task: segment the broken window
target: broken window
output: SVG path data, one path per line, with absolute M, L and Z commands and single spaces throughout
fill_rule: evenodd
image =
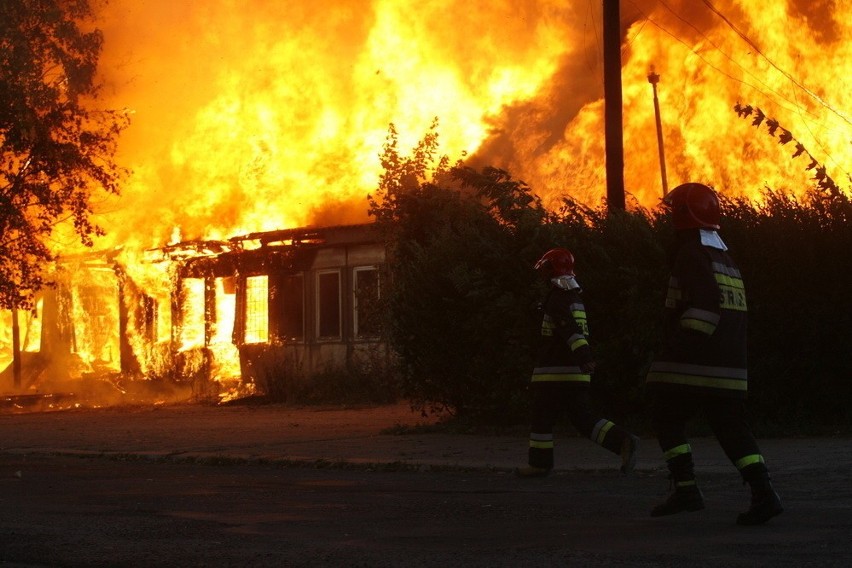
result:
M 181 323 L 179 331 L 179 343 L 182 350 L 204 346 L 205 342 L 205 284 L 202 278 L 186 278 L 181 281 L 180 299 L 181 317 Z
M 268 341 L 268 277 L 265 275 L 246 277 L 246 298 L 245 329 L 244 342 L 249 343 L 263 343 Z
M 215 297 L 216 299 L 212 343 L 231 343 L 234 326 L 234 318 L 236 307 L 234 278 L 230 277 L 221 277 L 215 279 Z
M 380 296 L 379 270 L 375 267 L 359 267 L 354 269 L 353 274 L 354 304 L 354 331 L 355 337 L 363 338 L 368 337 L 377 337 L 380 333 L 380 311 L 377 306 Z
M 317 289 L 318 300 L 317 321 L 318 337 L 326 339 L 341 337 L 341 326 L 340 275 L 339 271 L 318 272 L 317 279 L 318 284 Z

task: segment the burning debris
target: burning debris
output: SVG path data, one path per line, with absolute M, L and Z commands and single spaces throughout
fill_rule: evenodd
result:
M 226 241 L 188 241 L 148 251 L 148 266 L 167 276 L 157 289 L 149 289 L 129 277 L 131 270 L 121 262 L 120 251 L 64 259 L 57 270 L 56 287 L 44 291 L 30 317 L 24 322 L 25 338 L 20 356 L 21 374 L 15 381 L 11 362 L 0 377 L 5 388 L 15 382 L 14 394 L 7 397 L 6 408 L 68 404 L 92 405 L 184 399 L 222 402 L 259 393 L 284 398 L 293 382 L 310 380 L 311 375 L 334 366 L 350 366 L 366 354 L 386 350 L 369 318 L 378 294 L 385 249 L 369 225 L 324 228 L 294 229 L 238 236 Z

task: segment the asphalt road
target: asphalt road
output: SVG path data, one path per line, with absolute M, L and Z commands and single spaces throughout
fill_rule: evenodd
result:
M 665 497 L 668 481 L 652 440 L 643 440 L 637 472 L 627 477 L 617 473 L 617 460 L 587 440 L 563 436 L 558 440 L 557 469 L 548 479 L 518 480 L 510 468 L 523 462 L 525 434 L 495 436 L 457 435 L 416 427 L 422 418 L 400 405 L 371 409 L 208 408 L 199 406 L 71 411 L 0 415 L 0 566 L 211 567 L 321 566 L 348 567 L 682 566 L 699 567 L 852 566 L 852 442 L 843 438 L 765 440 L 763 446 L 786 511 L 763 527 L 738 527 L 735 516 L 747 507 L 748 491 L 712 439 L 695 439 L 697 471 L 707 506 L 705 511 L 650 519 L 649 507 Z
M 763 527 L 738 527 L 733 520 L 746 503 L 746 490 L 730 475 L 710 473 L 701 480 L 708 508 L 704 511 L 657 519 L 646 516 L 650 505 L 665 494 L 660 475 L 622 476 L 615 472 L 564 472 L 539 480 L 519 480 L 507 473 L 482 471 L 372 471 L 366 469 L 287 467 L 253 464 L 210 465 L 85 457 L 0 455 L 0 564 L 7 566 L 406 566 L 749 566 L 852 566 L 852 497 L 847 472 L 825 469 L 818 480 L 805 473 L 780 476 L 776 481 L 787 511 Z

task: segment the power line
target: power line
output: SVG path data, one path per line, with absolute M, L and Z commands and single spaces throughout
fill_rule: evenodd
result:
M 702 0 L 705 5 L 728 25 L 732 30 L 773 67 L 794 84 L 826 108 L 835 114 L 852 127 L 852 123 L 848 118 L 796 79 L 789 73 L 778 65 L 764 53 L 753 41 L 722 13 L 714 6 L 710 0 Z
M 819 116 L 806 108 L 798 100 L 792 100 L 766 83 L 759 77 L 744 67 L 721 48 L 701 30 L 678 14 L 665 0 L 659 1 L 672 15 L 691 28 L 698 34 L 712 47 L 747 75 L 766 88 L 768 93 L 759 87 L 748 82 L 733 76 L 712 63 L 693 47 L 653 19 L 631 0 L 631 2 L 644 17 L 649 22 L 666 34 L 689 49 L 693 54 L 715 71 L 733 81 L 749 87 L 762 94 L 769 99 L 773 99 L 769 92 L 774 94 L 794 107 L 790 108 L 774 99 L 775 104 L 793 113 L 798 114 L 816 143 L 837 167 L 844 169 L 833 157 L 828 149 L 819 140 L 807 124 L 805 115 L 809 115 L 813 121 L 823 128 L 830 128 L 821 121 Z M 751 47 L 804 91 L 812 95 L 814 95 L 768 59 L 754 44 L 750 39 L 744 38 Z M 845 122 L 850 123 L 844 116 L 817 97 L 823 106 L 838 115 Z
M 595 43 L 595 56 L 589 57 L 588 53 L 588 49 L 586 49 L 587 53 L 587 63 L 591 72 L 597 71 L 596 66 L 591 63 L 597 60 L 597 54 L 602 53 L 601 39 L 599 33 L 599 27 L 594 17 L 594 9 L 592 4 L 592 0 L 588 0 L 588 4 L 589 10 L 588 19 L 591 19 L 592 23 L 592 30 L 594 31 Z M 584 42 L 586 37 L 584 33 Z
M 798 102 L 792 100 L 766 83 L 759 77 L 743 66 L 727 53 L 701 30 L 685 19 L 664 1 L 660 0 L 661 4 L 673 15 L 682 22 L 694 30 L 711 46 L 745 74 L 752 78 L 767 90 L 795 107 L 795 112 L 811 114 L 816 119 L 820 118 L 815 114 L 806 109 L 802 109 Z M 733 81 L 754 89 L 768 98 L 772 98 L 766 91 L 755 85 L 733 76 L 717 67 L 705 58 L 690 45 L 673 34 L 646 15 L 646 19 L 677 41 L 685 46 L 710 67 Z M 785 105 L 776 102 L 780 107 Z M 788 108 L 787 110 L 794 111 Z
M 709 0 L 703 0 L 704 4 L 719 17 L 744 41 L 757 53 L 762 57 L 773 67 L 794 84 L 824 107 L 836 115 L 842 120 L 848 124 L 852 125 L 849 119 L 797 80 L 789 73 L 779 66 L 765 54 L 762 51 L 753 40 L 752 40 L 715 7 Z M 819 139 L 811 130 L 806 121 L 803 120 L 803 124 L 810 134 L 816 143 L 833 163 L 839 168 L 844 170 L 845 168 L 835 160 L 831 152 Z M 802 105 L 796 102 L 795 107 L 800 116 L 802 116 Z M 813 114 L 808 111 L 804 111 L 809 114 Z

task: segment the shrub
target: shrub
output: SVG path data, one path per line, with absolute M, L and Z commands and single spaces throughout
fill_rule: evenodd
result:
M 528 398 L 526 392 L 539 319 L 534 309 L 543 291 L 531 266 L 550 247 L 565 246 L 574 252 L 589 317 L 592 349 L 599 364 L 592 391 L 618 422 L 645 421 L 644 375 L 662 340 L 662 311 L 668 275 L 668 248 L 674 237 L 666 214 L 641 210 L 608 212 L 566 200 L 559 212 L 546 212 L 525 184 L 494 168 L 473 169 L 441 159 L 435 162 L 436 135 L 427 136 L 410 159 L 398 156 L 392 131 L 384 158 L 386 172 L 371 210 L 387 238 L 393 285 L 387 308 L 389 340 L 399 355 L 403 373 L 402 394 L 422 409 L 441 409 L 482 422 L 511 424 L 526 418 Z M 816 189 L 799 200 L 784 192 L 766 190 L 761 201 L 723 200 L 722 235 L 742 270 L 749 300 L 750 406 L 756 427 L 768 432 L 802 432 L 852 426 L 852 413 L 846 403 L 852 394 L 852 363 L 846 354 L 852 338 L 852 273 L 845 265 L 852 242 L 852 207 L 846 193 Z

